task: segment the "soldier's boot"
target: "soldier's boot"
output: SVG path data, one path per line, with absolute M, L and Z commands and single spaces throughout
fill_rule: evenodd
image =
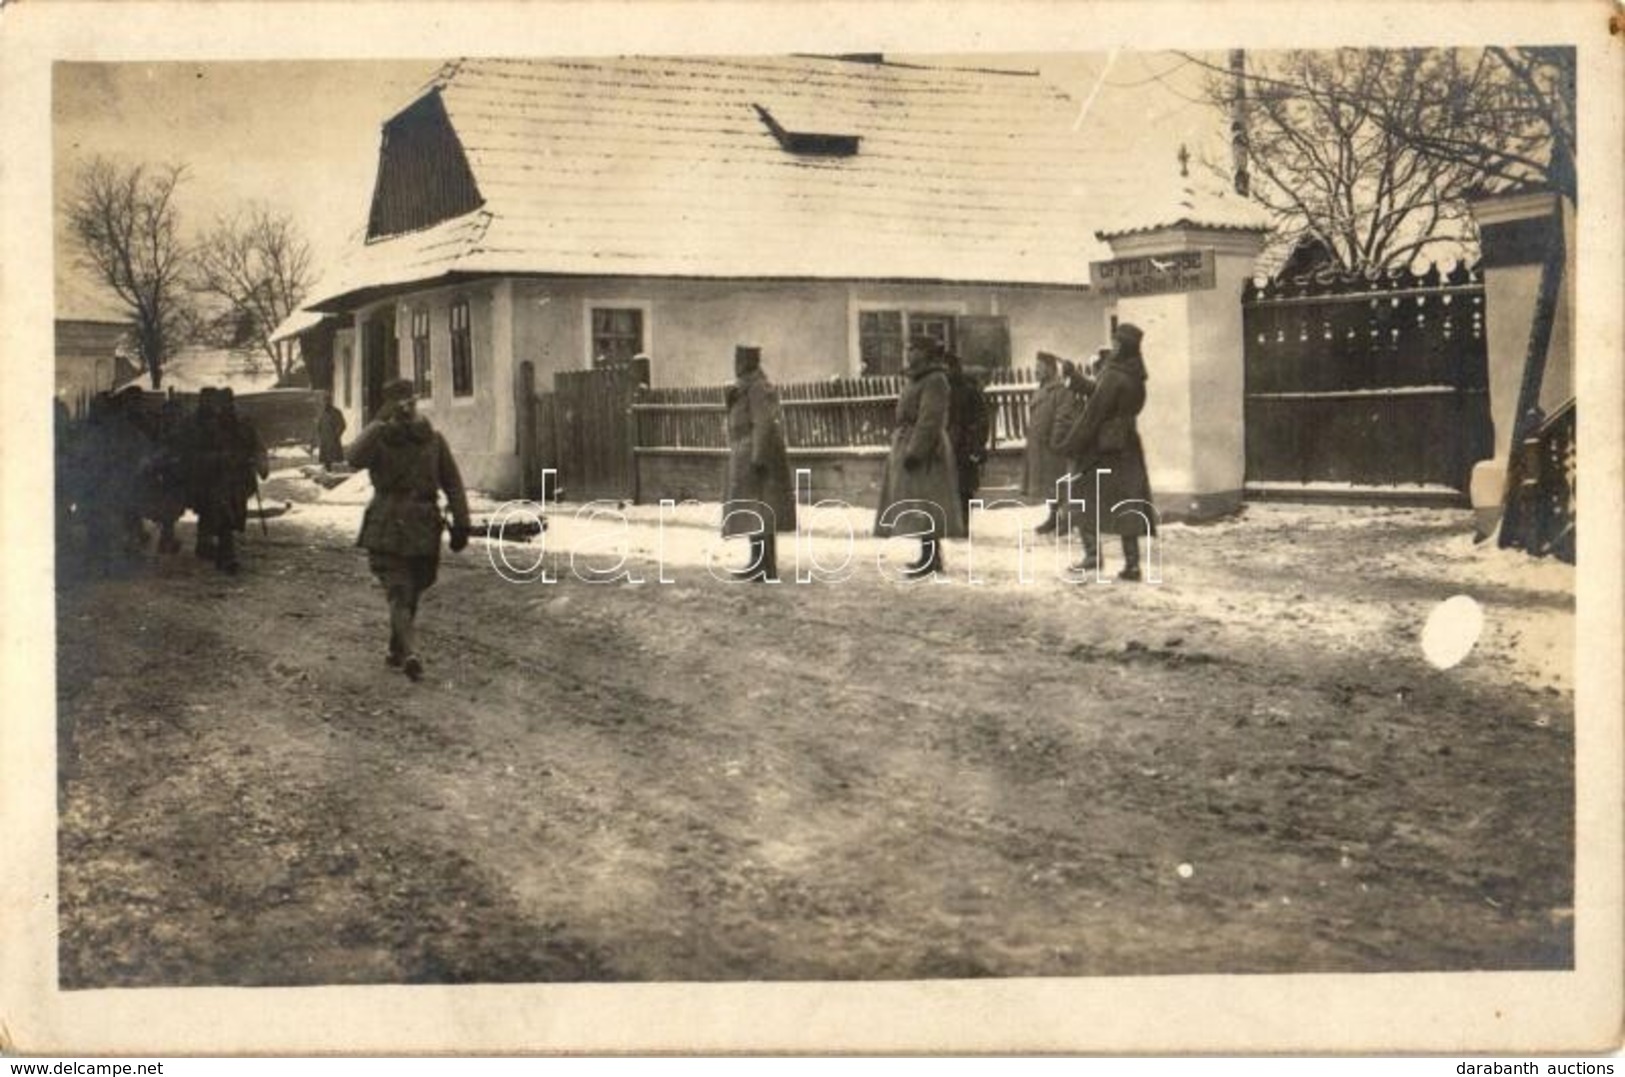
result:
M 906 575 L 912 578 L 919 578 L 933 574 L 942 574 L 945 570 L 941 551 L 942 543 L 940 537 L 924 536 L 921 540 L 920 556 L 906 569 Z
M 1047 518 L 1034 528 L 1034 533 L 1041 535 L 1050 534 L 1056 532 L 1058 527 L 1058 507 L 1055 503 L 1051 503 Z
M 918 555 L 905 566 L 904 572 L 906 576 L 913 576 L 922 573 L 930 559 L 932 542 L 929 536 L 922 536 Z
M 1118 578 L 1126 581 L 1137 582 L 1141 580 L 1139 535 L 1124 535 L 1121 539 L 1125 562 L 1124 568 L 1118 573 Z
M 760 571 L 755 577 L 758 582 L 778 582 L 778 575 L 776 561 L 776 535 L 772 532 L 768 532 L 760 540 Z
M 123 551 L 126 556 L 133 557 L 141 555 L 145 550 L 147 536 L 144 524 L 140 516 L 133 513 L 127 513 L 122 521 L 123 525 L 124 543 Z
M 213 522 L 211 517 L 199 512 L 195 536 L 194 554 L 199 560 L 214 560 L 216 556 L 216 526 Z
M 1082 559 L 1071 567 L 1073 571 L 1089 573 L 1096 571 L 1100 564 L 1100 558 L 1098 548 L 1093 541 L 1086 540 L 1084 544 L 1084 551 Z
M 764 556 L 762 540 L 759 535 L 753 534 L 749 536 L 749 552 L 746 565 L 741 568 L 730 570 L 730 575 L 736 579 L 743 581 L 760 579 L 763 567 Z
M 943 541 L 941 536 L 937 536 L 930 544 L 930 555 L 923 569 L 924 573 L 941 575 L 945 573 L 945 568 L 943 556 Z
M 215 560 L 216 566 L 219 570 L 231 574 L 236 574 L 240 569 L 240 563 L 236 551 L 234 534 L 229 526 L 221 529 L 217 540 Z
M 416 652 L 415 641 L 415 617 L 417 598 L 408 588 L 397 587 L 390 590 L 389 596 L 392 648 L 397 648 L 400 656 L 400 666 L 409 678 L 415 681 L 422 677 L 423 662 Z

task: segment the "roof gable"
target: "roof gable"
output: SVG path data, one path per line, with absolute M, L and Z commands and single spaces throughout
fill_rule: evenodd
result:
M 477 209 L 484 202 L 461 145 L 449 121 L 439 89 L 432 89 L 390 120 L 383 127 L 378 167 L 366 238 L 373 240 L 414 231 Z

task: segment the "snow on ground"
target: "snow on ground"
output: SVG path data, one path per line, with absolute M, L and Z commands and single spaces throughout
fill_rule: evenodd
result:
M 1148 583 L 1134 587 L 1114 580 L 1120 557 L 1116 540 L 1106 539 L 1106 569 L 1092 576 L 1068 570 L 1081 554 L 1077 545 L 1031 534 L 1046 512 L 1042 506 L 1000 507 L 975 514 L 971 539 L 951 541 L 946 546 L 947 573 L 934 586 L 1030 592 L 1036 602 L 1124 603 L 1174 625 L 1254 636 L 1263 644 L 1287 630 L 1334 652 L 1370 647 L 1376 640 L 1421 652 L 1421 630 L 1438 604 L 1459 593 L 1471 596 L 1484 607 L 1484 629 L 1472 662 L 1497 664 L 1527 683 L 1572 690 L 1574 568 L 1474 541 L 1465 509 L 1269 503 L 1248 505 L 1243 513 L 1211 523 L 1165 525 L 1147 557 Z M 471 552 L 518 586 L 542 583 L 536 569 L 548 553 L 564 560 L 551 569 L 609 582 L 678 583 L 698 572 L 724 577 L 748 555 L 745 543 L 719 537 L 720 503 L 629 505 L 613 501 L 545 506 L 499 501 L 475 494 L 470 501 L 475 518 L 495 522 L 547 518 L 546 535 L 527 543 L 487 542 L 478 532 Z M 832 587 L 862 577 L 904 588 L 900 570 L 918 552 L 915 541 L 872 538 L 873 509 L 826 504 L 799 510 L 797 533 L 779 536 L 779 568 L 786 582 Z M 330 541 L 353 542 L 371 486 L 364 471 L 284 517 Z

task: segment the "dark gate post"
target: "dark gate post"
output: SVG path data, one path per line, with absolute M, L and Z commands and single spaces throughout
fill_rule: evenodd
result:
M 534 364 L 527 360 L 520 363 L 518 393 L 515 401 L 520 467 L 520 496 L 530 500 L 537 496 L 539 488 L 539 447 L 537 443 L 537 409 L 535 395 L 535 375 Z

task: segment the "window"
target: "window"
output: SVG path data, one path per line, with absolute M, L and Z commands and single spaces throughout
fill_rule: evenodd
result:
M 593 307 L 590 314 L 591 332 L 591 359 L 594 366 L 612 363 L 626 363 L 645 350 L 645 317 L 643 309 L 634 307 Z
M 949 351 L 957 347 L 956 314 L 935 312 L 909 312 L 893 310 L 865 310 L 859 312 L 859 347 L 861 374 L 865 376 L 896 374 L 903 370 L 907 362 L 906 345 L 911 338 L 923 336 L 935 340 Z
M 416 394 L 419 398 L 432 398 L 432 373 L 431 369 L 429 313 L 425 308 L 411 312 L 411 342 L 413 362 L 413 376 Z
M 470 326 L 469 305 L 467 300 L 457 300 L 450 308 L 450 329 L 453 396 L 464 397 L 473 395 L 473 379 L 472 346 Z
M 902 313 L 897 311 L 861 311 L 859 317 L 861 373 L 865 376 L 899 373 L 905 364 L 905 338 Z

